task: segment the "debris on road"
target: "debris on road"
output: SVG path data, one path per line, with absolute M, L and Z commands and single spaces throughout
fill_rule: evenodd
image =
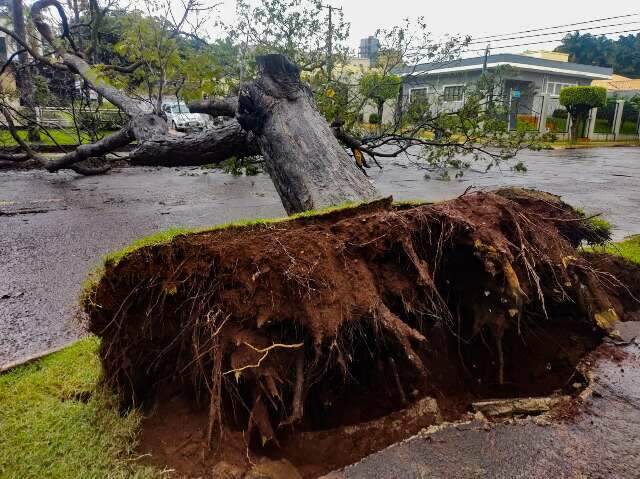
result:
M 480 412 L 486 416 L 491 417 L 503 417 L 521 415 L 535 415 L 547 412 L 562 402 L 570 400 L 570 396 L 551 396 L 547 397 L 538 397 L 522 398 L 500 399 L 472 402 L 472 410 Z

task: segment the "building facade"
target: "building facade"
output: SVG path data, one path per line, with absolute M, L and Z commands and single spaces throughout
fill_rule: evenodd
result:
M 479 80 L 484 71 L 491 72 L 499 72 L 499 87 L 496 92 L 507 107 L 509 126 L 513 129 L 521 125 L 525 125 L 534 130 L 544 131 L 556 129 L 559 123 L 566 132 L 567 122 L 554 121 L 554 115 L 562 117 L 559 101 L 560 89 L 567 86 L 590 85 L 593 80 L 610 80 L 613 72 L 610 68 L 566 62 L 564 56 L 546 57 L 541 51 L 522 54 L 498 54 L 472 58 L 460 59 L 449 62 L 423 64 L 405 68 L 399 73 L 403 77 L 402 102 L 409 102 L 424 99 L 437 110 L 454 111 L 464 105 L 466 90 Z
M 365 59 L 374 60 L 378 54 L 380 49 L 380 41 L 374 36 L 370 36 L 362 39 L 361 38 L 358 53 L 358 58 Z

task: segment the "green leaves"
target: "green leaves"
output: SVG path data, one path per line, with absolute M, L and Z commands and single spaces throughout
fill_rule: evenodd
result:
M 366 98 L 374 101 L 376 104 L 383 103 L 387 100 L 397 98 L 400 90 L 401 82 L 400 77 L 394 74 L 384 74 L 378 71 L 372 70 L 361 77 L 359 86 L 361 94 Z
M 584 111 L 584 110 L 588 111 L 592 108 L 605 106 L 607 99 L 607 90 L 603 87 L 581 86 L 575 86 L 573 87 L 566 87 L 561 89 L 559 98 L 560 104 L 566 107 L 570 112 L 571 109 Z
M 295 63 L 301 66 L 302 70 L 312 71 L 325 65 L 328 43 L 329 28 L 328 21 L 328 11 L 319 0 L 261 0 L 254 2 L 243 0 L 237 0 L 236 13 L 239 20 L 237 24 L 227 28 L 231 39 L 237 44 L 252 45 L 252 56 L 268 53 L 281 53 L 286 55 Z M 331 40 L 333 53 L 336 57 L 333 61 L 335 65 L 339 56 L 346 56 L 347 51 L 346 40 L 348 38 L 349 24 L 345 22 L 342 11 L 334 9 L 332 13 Z
M 601 35 L 581 34 L 577 32 L 567 35 L 562 41 L 562 45 L 555 50 L 557 51 L 569 53 L 571 61 L 592 65 L 605 66 L 613 66 L 615 73 L 634 78 L 640 76 L 640 57 L 637 53 L 640 49 L 640 34 L 621 35 L 616 41 Z

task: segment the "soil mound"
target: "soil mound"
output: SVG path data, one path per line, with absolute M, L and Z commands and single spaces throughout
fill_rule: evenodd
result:
M 576 381 L 575 365 L 633 305 L 620 299 L 620 281 L 593 263 L 594 257 L 578 255 L 574 246 L 598 234 L 581 215 L 552 196 L 524 190 L 510 190 L 493 193 L 470 193 L 445 203 L 397 208 L 388 200 L 327 214 L 278 223 L 179 236 L 167 244 L 142 248 L 107 266 L 101 281 L 84 301 L 90 331 L 102 338 L 101 353 L 105 383 L 121 397 L 123 405 L 158 404 L 158 412 L 145 433 L 149 447 L 184 474 L 208 474 L 214 457 L 245 467 L 251 450 L 293 462 L 307 478 L 354 461 L 386 445 L 433 423 L 460 417 L 475 398 L 548 394 L 563 391 Z M 406 411 L 430 401 L 434 397 L 435 410 L 413 416 Z M 335 446 L 331 458 L 317 452 L 318 444 Z M 149 429 L 176 443 L 167 449 Z M 201 452 L 210 445 L 218 455 Z

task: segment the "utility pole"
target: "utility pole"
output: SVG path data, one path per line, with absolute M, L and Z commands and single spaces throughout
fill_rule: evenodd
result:
M 332 55 L 332 47 L 333 27 L 332 14 L 334 10 L 342 11 L 342 7 L 334 7 L 330 5 L 325 5 L 321 4 L 321 7 L 328 9 L 328 28 L 327 51 L 327 70 L 328 80 L 331 81 L 332 79 L 333 62 Z
M 486 73 L 487 69 L 488 62 L 488 58 L 490 51 L 490 45 L 489 42 L 486 46 L 485 50 L 483 66 L 483 70 L 482 68 L 483 73 Z

